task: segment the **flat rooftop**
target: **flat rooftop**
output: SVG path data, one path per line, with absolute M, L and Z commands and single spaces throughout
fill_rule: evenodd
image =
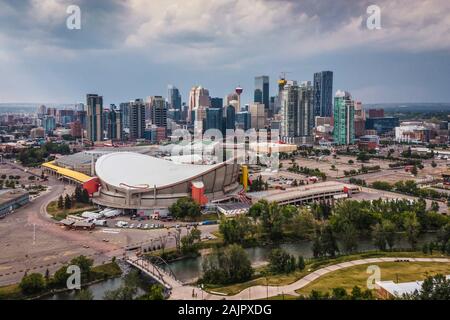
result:
M 391 295 L 399 297 L 403 296 L 405 294 L 411 294 L 417 291 L 415 290 L 420 291 L 422 287 L 423 281 L 419 281 L 400 283 L 396 283 L 392 281 L 376 281 L 375 284 L 379 287 L 385 290 L 391 294 Z M 446 278 L 448 280 L 450 279 L 450 275 L 447 275 Z
M 270 202 L 281 202 L 290 200 L 295 199 L 307 198 L 313 196 L 325 193 L 336 192 L 340 192 L 344 193 L 344 189 L 347 188 L 355 192 L 359 192 L 360 188 L 357 186 L 350 184 L 334 181 L 329 181 L 327 182 L 323 182 L 301 186 L 284 190 L 273 190 L 249 193 L 247 195 L 254 200 L 258 201 L 259 200 L 265 199 Z

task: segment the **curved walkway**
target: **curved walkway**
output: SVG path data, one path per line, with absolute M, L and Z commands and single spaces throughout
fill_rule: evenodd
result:
M 376 263 L 390 262 L 394 262 L 398 260 L 413 262 L 435 262 L 450 263 L 450 259 L 446 258 L 416 258 L 394 257 L 388 257 L 384 258 L 373 258 L 363 259 L 345 262 L 321 268 L 313 272 L 291 284 L 282 286 L 262 286 L 260 285 L 247 288 L 235 295 L 230 296 L 215 294 L 203 291 L 203 299 L 208 300 L 218 300 L 222 299 L 231 300 L 254 300 L 263 299 L 283 294 L 298 296 L 298 294 L 294 291 L 304 287 L 323 276 L 329 273 L 346 268 L 354 266 Z M 202 293 L 200 289 L 192 286 L 184 286 L 182 287 L 174 288 L 170 299 L 179 300 L 193 300 L 192 295 L 193 289 L 197 294 L 197 299 L 202 299 Z

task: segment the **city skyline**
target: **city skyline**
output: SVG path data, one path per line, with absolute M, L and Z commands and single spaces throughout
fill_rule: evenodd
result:
M 0 40 L 3 44 L 0 50 L 0 66 L 8 76 L 0 80 L 0 103 L 27 102 L 81 103 L 86 92 L 97 92 L 105 96 L 105 105 L 153 95 L 166 95 L 168 83 L 179 88 L 185 102 L 191 87 L 201 85 L 209 89 L 212 96 L 223 97 L 239 84 L 244 88 L 242 103 L 252 103 L 254 90 L 254 77 L 264 75 L 270 76 L 270 96 L 276 93 L 276 80 L 283 71 L 289 72 L 286 78 L 301 81 L 313 81 L 313 73 L 330 69 L 335 73 L 334 90 L 347 90 L 364 103 L 411 102 L 450 102 L 450 92 L 445 88 L 450 80 L 449 43 L 445 22 L 450 14 L 450 3 L 438 0 L 424 3 L 420 1 L 380 1 L 376 4 L 381 8 L 381 30 L 367 30 L 366 25 L 368 1 L 329 3 L 325 1 L 216 1 L 212 3 L 200 0 L 193 1 L 190 7 L 173 1 L 114 1 L 102 2 L 49 0 L 42 2 L 1 0 L 0 5 Z M 68 4 L 80 5 L 82 15 L 81 31 L 66 29 L 67 9 Z M 198 12 L 204 13 L 199 19 Z

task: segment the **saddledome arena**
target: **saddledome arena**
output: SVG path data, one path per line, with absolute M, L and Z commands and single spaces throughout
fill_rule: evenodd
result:
M 152 209 L 170 206 L 180 198 L 188 196 L 194 196 L 211 201 L 222 198 L 228 193 L 235 191 L 239 186 L 238 181 L 240 166 L 234 160 L 212 165 L 179 164 L 174 162 L 142 154 L 129 152 L 121 152 L 104 155 L 96 161 L 95 169 L 100 187 L 93 200 L 97 204 L 108 207 L 127 209 Z

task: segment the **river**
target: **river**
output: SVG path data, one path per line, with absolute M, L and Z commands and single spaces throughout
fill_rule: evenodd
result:
M 290 254 L 297 257 L 301 255 L 305 258 L 312 258 L 313 256 L 311 241 L 300 241 L 296 242 L 286 243 L 275 246 L 274 245 L 246 248 L 245 250 L 248 254 L 253 266 L 263 265 L 262 264 L 267 263 L 269 255 L 272 249 L 276 247 L 280 247 Z M 195 258 L 179 260 L 169 263 L 171 269 L 177 278 L 183 282 L 190 282 L 194 281 L 201 276 L 202 268 L 202 263 L 205 256 L 200 256 Z M 377 249 L 374 245 L 372 241 L 367 239 L 368 240 L 360 240 L 358 246 L 358 252 L 375 250 Z M 419 239 L 418 248 L 420 248 L 423 243 L 434 240 L 434 235 L 430 234 L 426 234 Z M 402 239 L 397 241 L 394 248 L 409 248 L 410 246 L 406 240 Z
M 275 246 L 274 245 L 246 248 L 245 250 L 248 254 L 253 266 L 261 265 L 267 263 L 269 254 L 274 247 L 279 247 L 287 251 L 288 253 L 297 257 L 301 255 L 305 258 L 312 258 L 311 242 L 307 241 L 299 241 L 297 242 L 286 243 Z M 194 281 L 201 276 L 202 268 L 202 264 L 204 256 L 194 258 L 179 260 L 169 263 L 171 269 L 177 278 L 183 282 L 190 282 Z M 102 300 L 104 295 L 108 291 L 118 289 L 124 284 L 124 275 L 131 269 L 127 264 L 119 263 L 124 273 L 121 277 L 110 279 L 87 286 L 93 294 L 95 300 Z M 75 291 L 57 293 L 51 296 L 44 297 L 45 300 L 71 300 L 75 298 Z M 371 240 L 360 240 L 358 247 L 358 251 L 368 251 L 376 249 Z M 428 234 L 420 238 L 419 243 L 419 247 L 424 243 L 434 240 L 434 235 Z M 403 239 L 396 243 L 395 248 L 408 248 L 409 244 Z M 141 289 L 137 294 L 141 296 L 144 292 Z

